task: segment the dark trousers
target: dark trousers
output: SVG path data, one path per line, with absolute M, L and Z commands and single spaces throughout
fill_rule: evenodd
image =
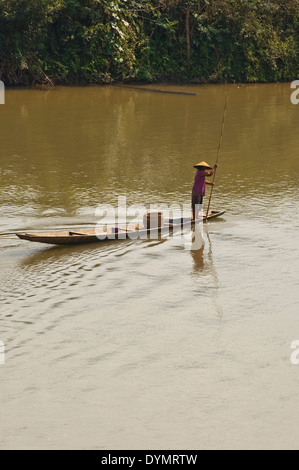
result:
M 193 218 L 197 218 L 198 215 L 198 211 L 199 207 L 198 206 L 203 204 L 203 195 L 197 195 L 192 192 L 192 208 Z M 196 205 L 197 207 L 197 214 L 195 214 L 196 210 Z

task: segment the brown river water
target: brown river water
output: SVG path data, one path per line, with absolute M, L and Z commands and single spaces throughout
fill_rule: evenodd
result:
M 110 87 L 35 89 L 6 89 L 6 104 L 0 106 L 0 194 L 1 198 L 0 225 L 0 340 L 3 348 L 0 357 L 0 449 L 208 449 L 299 448 L 299 367 L 292 359 L 291 343 L 299 338 L 299 263 L 298 240 L 299 218 L 298 106 L 292 104 L 290 84 L 265 85 L 156 86 L 167 90 L 195 92 L 197 96 L 159 93 Z M 203 230 L 204 245 L 198 250 L 192 250 L 178 237 L 160 238 L 156 240 L 116 241 L 71 247 L 55 247 L 19 240 L 14 232 L 94 227 L 98 222 L 96 209 L 100 204 L 117 206 L 118 196 L 126 197 L 128 205 L 190 204 L 195 164 L 202 160 L 215 164 L 226 94 L 229 100 L 212 204 L 212 208 L 227 211 L 222 218 L 205 224 Z

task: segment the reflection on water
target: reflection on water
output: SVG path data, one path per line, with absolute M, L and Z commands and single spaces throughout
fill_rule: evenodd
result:
M 219 281 L 216 268 L 215 268 L 213 259 L 212 242 L 208 230 L 205 230 L 204 238 L 205 236 L 207 241 L 203 239 L 201 248 L 194 250 L 190 250 L 191 255 L 193 263 L 193 267 L 191 275 L 198 288 L 198 291 L 203 295 L 204 285 L 212 297 L 214 305 L 214 309 L 220 317 L 224 314 L 220 304 L 218 297 Z
M 289 84 L 270 85 L 189 86 L 198 96 L 160 94 L 105 87 L 75 88 L 58 87 L 53 90 L 7 90 L 5 106 L 0 107 L 1 135 L 0 162 L 0 216 L 1 284 L 0 339 L 6 347 L 6 364 L 0 370 L 2 396 L 0 448 L 180 448 L 252 448 L 296 448 L 298 440 L 298 371 L 289 361 L 289 346 L 296 337 L 298 310 L 298 242 L 299 164 L 298 160 L 299 136 L 294 130 L 299 108 L 291 104 Z M 226 210 L 224 218 L 203 225 L 203 246 L 190 251 L 190 238 L 162 238 L 157 240 L 113 241 L 75 247 L 49 247 L 19 240 L 12 234 L 16 231 L 38 231 L 95 226 L 98 222 L 95 212 L 99 204 L 117 205 L 118 196 L 126 196 L 128 205 L 190 205 L 195 163 L 203 159 L 211 164 L 215 162 L 226 94 L 230 99 L 211 209 Z
M 197 250 L 191 250 L 191 253 L 193 261 L 193 271 L 196 272 L 194 273 L 203 271 L 205 267 L 204 254 L 204 250 L 205 246 L 203 244 L 202 248 L 201 248 Z
M 201 87 L 197 96 L 189 97 L 155 94 L 108 88 L 59 88 L 47 93 L 31 90 L 8 90 L 8 102 L 5 108 L 5 121 L 2 108 L 2 143 L 0 151 L 1 172 L 0 193 L 3 207 L 19 215 L 20 207 L 25 218 L 34 218 L 38 214 L 75 218 L 85 207 L 93 217 L 98 203 L 117 203 L 117 195 L 127 195 L 129 203 L 189 203 L 194 174 L 193 164 L 202 158 L 213 164 L 216 156 L 225 95 L 229 94 L 229 104 L 213 202 L 232 205 L 242 195 L 248 198 L 259 197 L 261 184 L 269 197 L 284 192 L 286 185 L 298 187 L 298 162 L 296 148 L 297 136 L 292 126 L 296 119 L 296 106 L 289 105 L 289 90 L 287 85 L 233 87 Z M 17 133 L 18 139 L 11 137 Z
M 32 266 L 36 268 L 40 266 L 47 266 L 52 269 L 54 263 L 61 264 L 68 263 L 72 259 L 88 259 L 89 261 L 96 260 L 103 258 L 112 253 L 122 250 L 126 247 L 130 246 L 133 242 L 129 240 L 125 240 L 121 242 L 114 240 L 106 241 L 104 240 L 99 243 L 92 243 L 84 245 L 64 246 L 55 246 L 51 247 L 46 245 L 40 245 L 38 244 L 35 246 L 40 248 L 35 253 L 23 258 L 20 262 L 20 266 L 26 268 Z

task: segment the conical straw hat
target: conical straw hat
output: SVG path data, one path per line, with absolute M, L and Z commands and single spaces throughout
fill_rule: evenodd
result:
M 201 162 L 195 165 L 194 168 L 203 167 L 208 168 L 206 169 L 212 170 L 212 167 L 205 162 L 203 162 L 205 161 Z

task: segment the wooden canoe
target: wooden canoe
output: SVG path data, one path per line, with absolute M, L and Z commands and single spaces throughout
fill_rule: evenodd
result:
M 15 233 L 20 239 L 35 242 L 54 245 L 73 245 L 100 242 L 110 240 L 118 240 L 140 238 L 147 238 L 148 235 L 159 233 L 163 234 L 176 229 L 180 229 L 185 224 L 189 224 L 194 225 L 202 220 L 191 221 L 191 218 L 167 219 L 162 227 L 154 228 L 144 228 L 143 226 L 131 224 L 118 226 L 117 228 L 113 227 L 104 228 L 76 229 L 68 231 L 38 232 L 32 233 Z M 223 215 L 226 211 L 211 211 L 206 219 L 205 213 L 203 219 L 204 221 L 214 219 Z

